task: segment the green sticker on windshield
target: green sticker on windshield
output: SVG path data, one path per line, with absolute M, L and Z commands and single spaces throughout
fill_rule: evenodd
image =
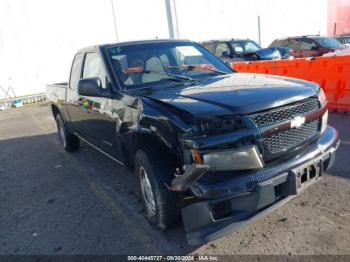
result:
M 120 47 L 114 47 L 116 48 L 111 48 L 110 51 L 111 54 L 114 55 L 120 54 L 122 50 Z

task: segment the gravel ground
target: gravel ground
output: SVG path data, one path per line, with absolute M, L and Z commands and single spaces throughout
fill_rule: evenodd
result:
M 199 247 L 187 246 L 183 227 L 164 232 L 152 228 L 143 217 L 142 208 L 135 195 L 136 182 L 132 174 L 111 160 L 88 146 L 83 144 L 78 153 L 67 153 L 61 148 L 56 131 L 56 127 L 48 106 L 44 104 L 40 104 L 0 112 L 0 255 L 17 254 L 45 255 L 62 254 L 92 254 L 96 255 L 129 254 L 169 254 L 256 255 L 350 255 L 350 173 L 349 169 L 350 141 L 350 115 L 330 114 L 330 123 L 340 131 L 342 142 L 338 151 L 335 165 L 323 178 L 320 182 L 308 188 L 304 193 L 276 211 L 239 231 L 220 239 Z

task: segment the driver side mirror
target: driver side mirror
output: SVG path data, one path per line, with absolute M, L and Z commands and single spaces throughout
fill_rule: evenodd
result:
M 102 83 L 100 78 L 96 77 L 90 77 L 92 78 L 88 78 L 80 79 L 78 85 L 78 94 L 82 96 L 102 97 L 106 97 L 107 95 L 106 91 L 108 91 L 102 88 Z

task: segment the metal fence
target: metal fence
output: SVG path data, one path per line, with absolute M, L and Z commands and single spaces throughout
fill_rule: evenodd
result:
M 0 111 L 3 110 L 5 110 L 14 107 L 18 107 L 23 105 L 36 103 L 41 102 L 43 102 L 47 100 L 45 93 L 38 93 L 40 94 L 36 94 L 18 97 L 13 98 L 9 98 L 0 100 Z

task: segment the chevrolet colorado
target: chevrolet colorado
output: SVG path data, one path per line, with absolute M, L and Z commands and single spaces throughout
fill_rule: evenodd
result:
M 46 92 L 51 101 L 52 113 L 57 122 L 58 132 L 63 147 L 69 152 L 78 150 L 80 139 L 112 159 L 134 171 L 139 183 L 139 194 L 145 210 L 145 214 L 150 223 L 162 229 L 177 225 L 182 219 L 189 245 L 197 245 L 216 239 L 236 230 L 279 207 L 303 191 L 307 187 L 320 179 L 324 172 L 332 165 L 339 142 L 338 132 L 327 124 L 327 100 L 321 88 L 316 84 L 296 79 L 276 76 L 238 73 L 197 43 L 183 40 L 152 40 L 102 45 L 85 48 L 77 52 L 73 61 L 68 83 L 48 85 Z

